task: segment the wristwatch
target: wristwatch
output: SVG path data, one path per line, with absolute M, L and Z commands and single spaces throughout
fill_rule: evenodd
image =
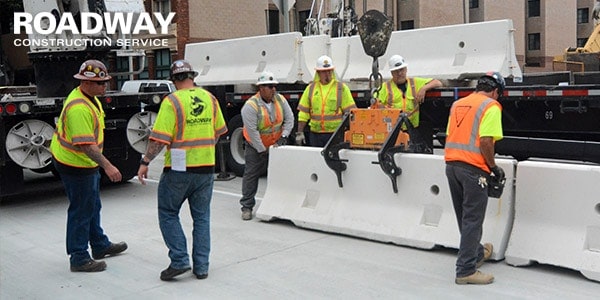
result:
M 140 165 L 149 166 L 150 162 L 145 161 L 144 158 L 146 157 L 142 157 L 140 161 Z

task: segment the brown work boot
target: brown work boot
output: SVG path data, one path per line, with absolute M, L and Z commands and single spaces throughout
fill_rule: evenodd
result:
M 252 209 L 248 208 L 243 208 L 242 211 L 242 220 L 247 221 L 252 219 Z
M 483 273 L 478 270 L 476 272 L 468 276 L 462 277 L 458 277 L 455 279 L 455 283 L 458 284 L 488 284 L 492 283 L 494 279 L 493 275 Z
M 484 254 L 482 259 L 477 262 L 476 267 L 478 268 L 482 266 L 485 261 L 489 260 L 493 252 L 493 245 L 490 243 L 485 243 L 483 246 L 484 250 Z
M 89 261 L 82 265 L 76 266 L 71 265 L 70 268 L 71 272 L 100 272 L 105 270 L 107 266 L 105 262 L 101 261 L 89 260 Z

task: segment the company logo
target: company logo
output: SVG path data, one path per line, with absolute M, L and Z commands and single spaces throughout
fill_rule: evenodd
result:
M 27 33 L 30 39 L 14 39 L 15 46 L 49 47 L 74 46 L 144 46 L 148 45 L 155 46 L 168 46 L 168 39 L 148 39 L 144 40 L 126 39 L 111 40 L 102 33 L 113 35 L 117 34 L 128 35 L 134 35 L 142 33 L 168 35 L 168 27 L 175 15 L 174 11 L 165 16 L 157 12 L 151 14 L 144 12 L 135 14 L 122 12 L 106 13 L 81 12 L 77 16 L 78 21 L 70 12 L 61 13 L 60 17 L 48 12 L 42 12 L 34 15 L 23 12 L 15 12 L 14 17 L 14 34 Z M 58 39 L 48 37 L 51 35 L 66 37 L 81 36 L 96 37 L 95 39 L 83 38 Z M 32 38 L 33 33 L 45 38 Z M 157 24 L 153 23 L 153 18 Z

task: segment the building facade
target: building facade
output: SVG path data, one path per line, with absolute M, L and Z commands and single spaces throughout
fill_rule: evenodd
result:
M 172 60 L 185 57 L 185 44 L 190 43 L 280 33 L 288 30 L 309 33 L 311 20 L 318 22 L 342 8 L 350 7 L 356 19 L 369 10 L 374 9 L 382 11 L 393 21 L 395 30 L 403 30 L 505 19 L 513 20 L 516 54 L 520 65 L 525 72 L 551 71 L 553 57 L 563 53 L 567 47 L 582 47 L 593 30 L 592 11 L 596 0 L 501 0 L 328 0 L 222 0 L 218 1 L 200 0 L 146 0 L 147 11 L 176 12 L 172 37 L 176 40 L 169 49 L 151 49 L 153 57 L 148 57 L 148 78 L 164 78 L 165 73 L 160 71 Z M 290 7 L 289 13 L 283 15 L 282 11 L 286 6 Z M 170 61 L 166 57 L 166 52 L 170 51 Z

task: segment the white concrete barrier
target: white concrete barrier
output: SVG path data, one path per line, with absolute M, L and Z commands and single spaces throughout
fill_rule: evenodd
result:
M 442 155 L 411 154 L 401 153 L 395 155 L 396 164 L 403 170 L 398 179 L 398 194 L 393 193 L 391 181 L 373 161 L 377 161 L 377 153 L 372 151 L 342 150 L 339 157 L 347 160 L 347 170 L 342 174 L 344 188 L 339 188 L 335 172 L 327 167 L 320 153 L 321 148 L 284 146 L 271 149 L 266 192 L 256 214 L 259 219 L 268 221 L 276 218 L 290 220 L 297 226 L 350 235 L 385 242 L 428 249 L 438 245 L 454 248 L 459 246 L 459 234 L 445 173 L 445 164 Z M 514 160 L 499 159 L 498 163 L 507 173 L 507 185 L 501 199 L 489 198 L 482 241 L 494 243 L 493 259 L 503 259 L 512 223 L 514 196 Z
M 525 161 L 518 164 L 517 169 L 516 199 L 514 224 L 506 254 L 506 262 L 511 265 L 518 266 L 528 265 L 535 262 L 560 266 L 580 271 L 586 277 L 600 282 L 600 166 L 594 165 Z

